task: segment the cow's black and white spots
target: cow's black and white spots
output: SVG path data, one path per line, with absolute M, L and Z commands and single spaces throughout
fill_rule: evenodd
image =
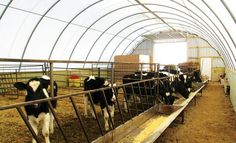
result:
M 100 107 L 103 113 L 105 125 L 105 129 L 106 131 L 109 130 L 109 126 L 108 122 L 109 116 L 108 112 L 106 108 L 106 103 L 108 108 L 108 109 L 113 121 L 114 121 L 114 110 L 115 110 L 114 106 L 116 98 L 115 94 L 114 96 L 114 92 L 113 88 L 108 89 L 104 90 L 104 92 L 101 91 L 91 92 L 91 97 L 95 105 L 100 105 Z M 88 76 L 84 81 L 84 91 L 97 89 L 101 88 L 110 87 L 111 85 L 103 78 L 91 76 Z M 90 111 L 94 118 L 95 118 L 95 115 L 89 104 L 91 102 L 87 102 L 89 101 L 89 95 L 85 95 L 84 101 L 85 107 L 85 116 L 89 115 L 88 114 L 88 110 Z M 115 86 L 114 84 L 113 86 Z
M 159 85 L 159 89 L 160 99 L 165 103 L 163 104 L 172 105 L 174 103 L 175 99 L 179 99 L 178 98 L 174 96 L 175 89 L 174 88 L 172 85 L 172 84 L 171 80 L 166 78 L 167 79 L 161 79 Z M 167 77 L 169 76 L 163 73 L 159 73 L 159 77 L 162 78 Z
M 193 77 L 194 76 L 190 76 L 186 74 L 180 74 L 179 77 L 181 83 L 187 88 L 189 92 L 191 92 Z
M 39 123 L 42 123 L 42 133 L 45 139 L 45 143 L 50 143 L 49 137 L 49 133 L 53 133 L 54 131 L 53 122 L 54 118 L 51 112 L 50 111 L 49 106 L 47 102 L 43 102 L 39 103 L 25 106 L 25 109 L 29 122 L 31 125 L 37 136 L 38 132 L 38 129 Z M 50 96 L 50 92 L 48 92 L 50 84 L 50 79 L 49 77 L 44 75 L 40 78 L 33 78 L 29 80 L 26 84 L 22 82 L 17 82 L 13 85 L 18 89 L 20 90 L 24 90 L 28 91 L 26 96 L 25 101 L 32 101 L 40 99 L 49 98 Z M 54 82 L 54 96 L 57 96 L 58 87 L 56 82 Z M 56 100 L 52 101 L 51 101 L 53 108 L 56 108 L 57 101 Z M 36 143 L 36 141 L 33 137 L 32 142 Z
M 197 70 L 193 72 L 193 79 L 192 77 L 193 82 L 202 82 L 200 70 Z

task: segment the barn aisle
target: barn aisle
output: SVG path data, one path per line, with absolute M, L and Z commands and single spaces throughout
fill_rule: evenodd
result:
M 218 83 L 214 82 L 210 82 L 207 87 L 203 92 L 203 97 L 197 97 L 197 105 L 194 107 L 193 103 L 188 106 L 185 111 L 185 120 L 184 124 L 171 124 L 169 128 L 154 142 L 157 143 L 236 143 L 236 115 L 232 107 L 229 97 L 224 95 L 223 87 Z

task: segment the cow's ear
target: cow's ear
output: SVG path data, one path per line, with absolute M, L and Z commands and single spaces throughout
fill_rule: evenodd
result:
M 50 84 L 50 80 L 49 80 L 42 78 L 41 78 L 40 82 L 41 80 L 41 86 L 42 84 L 43 88 L 47 89 Z
M 22 82 L 17 82 L 14 84 L 14 88 L 15 87 L 19 90 L 25 90 L 26 88 L 26 84 L 25 84 Z

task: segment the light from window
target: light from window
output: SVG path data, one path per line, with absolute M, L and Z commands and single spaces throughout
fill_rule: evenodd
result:
M 154 48 L 154 61 L 155 63 L 166 64 L 176 64 L 184 62 L 188 61 L 187 60 L 187 42 L 172 42 L 170 43 L 155 43 Z

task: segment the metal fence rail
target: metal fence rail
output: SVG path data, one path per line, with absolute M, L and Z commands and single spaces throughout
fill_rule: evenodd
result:
M 102 62 L 85 62 L 90 66 L 92 71 L 92 75 L 100 76 L 110 80 L 111 83 L 120 83 L 116 86 L 103 88 L 87 91 L 76 91 L 76 92 L 64 95 L 60 95 L 56 97 L 52 97 L 44 99 L 27 102 L 18 103 L 11 105 L 1 106 L 0 109 L 1 110 L 15 109 L 23 120 L 34 138 L 35 138 L 37 142 L 41 142 L 39 137 L 37 137 L 28 120 L 26 115 L 22 109 L 23 108 L 28 105 L 44 102 L 48 103 L 50 110 L 53 114 L 58 128 L 65 142 L 70 142 L 70 138 L 66 134 L 65 128 L 62 123 L 62 119 L 57 115 L 60 114 L 53 109 L 50 101 L 55 100 L 69 100 L 69 103 L 72 107 L 72 111 L 76 116 L 77 121 L 78 119 L 78 128 L 82 129 L 86 142 L 91 142 L 95 139 L 90 137 L 90 133 L 86 127 L 86 121 L 83 115 L 80 110 L 79 112 L 79 107 L 75 98 L 83 96 L 87 94 L 91 103 L 92 109 L 95 114 L 96 120 L 95 120 L 98 131 L 100 136 L 103 136 L 106 132 L 103 127 L 103 123 L 101 120 L 101 116 L 96 112 L 96 108 L 92 100 L 91 93 L 100 91 L 104 94 L 101 95 L 105 97 L 105 90 L 112 88 L 115 92 L 116 98 L 116 102 L 115 106 L 116 110 L 117 121 L 113 122 L 107 103 L 106 106 L 106 110 L 108 111 L 109 119 L 109 125 L 111 130 L 112 130 L 136 116 L 150 108 L 156 104 L 160 101 L 158 94 L 159 87 L 158 86 L 160 78 L 156 78 L 137 81 L 130 83 L 122 84 L 121 82 L 124 75 L 132 73 L 137 72 L 149 71 L 158 72 L 159 68 L 159 64 L 141 63 L 123 63 L 122 67 L 122 63 Z M 0 59 L 0 61 L 9 62 L 22 62 L 24 63 L 33 62 L 41 63 L 47 66 L 43 68 L 42 73 L 50 75 L 51 81 L 51 88 L 53 85 L 53 80 L 57 81 L 61 77 L 68 77 L 73 73 L 57 73 L 58 69 L 62 70 L 54 65 L 60 63 L 70 63 L 68 61 L 36 60 L 28 60 L 6 59 Z M 136 101 L 135 96 L 132 96 L 131 100 L 127 100 L 127 88 L 131 89 L 133 95 L 137 95 L 137 90 L 140 97 L 140 102 Z M 84 62 L 74 61 L 69 61 L 72 63 L 75 65 L 84 64 Z M 69 72 L 72 69 L 78 70 L 78 67 L 64 69 Z M 124 107 L 124 101 L 127 105 L 127 113 Z M 52 87 L 50 92 L 50 93 L 54 94 Z M 106 69 L 103 65 L 107 65 Z M 16 80 L 24 80 L 17 78 Z M 64 78 L 62 81 L 65 82 Z
M 13 105 L 9 105 L 0 107 L 0 110 L 16 109 L 25 123 L 32 135 L 36 140 L 37 142 L 41 142 L 38 136 L 37 137 L 29 122 L 27 119 L 27 117 L 23 111 L 22 112 L 22 107 L 29 105 L 30 105 L 43 102 L 48 102 L 51 113 L 52 112 L 58 127 L 66 143 L 70 141 L 66 135 L 60 120 L 56 112 L 53 108 L 50 101 L 55 100 L 65 99 L 69 99 L 71 101 L 70 103 L 73 107 L 73 109 L 79 122 L 79 126 L 83 129 L 84 134 L 88 143 L 89 142 L 93 141 L 89 138 L 88 134 L 89 134 L 85 128 L 84 122 L 81 117 L 82 116 L 80 112 L 79 113 L 78 108 L 75 102 L 74 98 L 78 96 L 82 96 L 85 94 L 89 95 L 89 99 L 91 103 L 94 114 L 95 113 L 97 125 L 99 127 L 100 133 L 101 136 L 105 134 L 103 127 L 96 112 L 95 105 L 94 105 L 92 100 L 91 93 L 99 91 L 103 91 L 102 92 L 105 99 L 105 95 L 104 91 L 108 89 L 113 88 L 115 92 L 122 88 L 123 89 L 127 86 L 131 86 L 133 91 L 134 90 L 134 86 L 133 85 L 141 84 L 147 82 L 147 83 L 151 81 L 157 80 L 159 79 L 148 79 L 150 80 L 145 80 L 132 83 L 125 84 L 119 85 L 115 87 L 109 87 L 93 90 L 80 92 L 72 94 L 58 96 L 56 97 L 52 97 L 33 101 L 18 103 Z M 133 100 L 132 103 L 135 107 L 129 106 L 128 111 L 129 117 L 128 119 L 124 119 L 125 114 L 124 111 L 120 105 L 121 103 L 122 105 L 123 100 L 119 100 L 120 93 L 116 92 L 116 110 L 118 111 L 117 115 L 120 116 L 122 122 L 120 123 L 124 124 L 127 120 L 132 118 L 142 112 L 153 106 L 155 103 L 154 101 L 150 102 L 145 102 L 145 100 L 141 100 L 141 105 L 147 104 L 149 106 L 146 108 L 142 107 L 138 107 L 138 103 Z M 113 122 L 108 108 L 108 105 L 106 103 L 106 108 L 108 112 L 109 115 L 110 127 L 111 130 L 114 129 L 120 125 Z M 149 95 L 143 95 L 146 99 L 150 98 Z M 157 95 L 153 95 L 153 99 L 157 99 Z M 148 86 L 147 85 L 146 90 L 150 90 Z M 125 94 L 125 90 L 124 89 L 124 94 Z

